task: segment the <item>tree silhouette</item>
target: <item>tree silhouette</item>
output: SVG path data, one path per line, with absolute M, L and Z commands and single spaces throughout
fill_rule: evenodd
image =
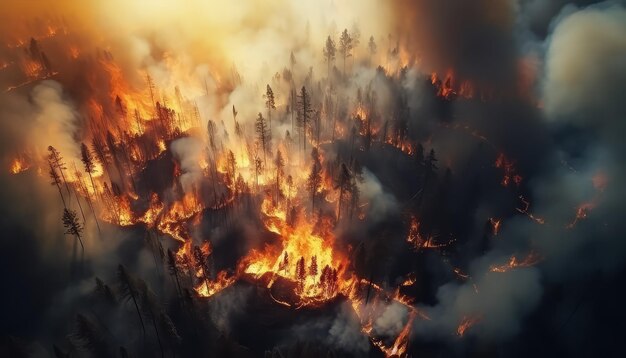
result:
M 108 348 L 103 333 L 98 325 L 88 317 L 81 314 L 77 314 L 73 331 L 68 337 L 71 343 L 78 348 L 91 353 L 95 357 L 110 357 L 111 353 Z
M 60 174 L 63 182 L 67 190 L 68 196 L 71 196 L 70 189 L 64 174 L 64 170 L 67 170 L 66 165 L 62 158 L 60 154 L 53 146 L 49 146 L 48 149 L 49 153 L 48 156 L 48 160 L 52 165 Z
M 272 110 L 276 109 L 275 101 L 275 97 L 272 89 L 268 83 L 266 87 L 266 92 L 264 96 L 265 100 L 265 105 L 268 111 L 269 126 L 269 130 L 271 131 L 272 125 L 271 126 L 272 120 Z
M 266 168 L 267 166 L 266 153 L 269 149 L 270 134 L 269 134 L 265 118 L 263 117 L 261 113 L 259 113 L 255 123 L 255 130 L 257 137 L 257 139 L 261 146 L 264 156 L 264 162 Z
M 318 271 L 317 259 L 316 255 L 313 255 L 311 259 L 311 263 L 309 267 L 309 275 L 314 277 L 317 275 Z
M 300 125 L 303 135 L 303 149 L 306 150 L 306 134 L 308 126 L 309 121 L 313 110 L 312 108 L 310 96 L 306 90 L 305 86 L 303 86 L 298 97 L 299 103 Z
M 337 213 L 337 221 L 339 221 L 341 217 L 341 208 L 346 192 L 351 193 L 352 189 L 352 175 L 349 170 L 345 163 L 342 163 L 337 181 L 337 187 L 339 190 L 338 206 Z
M 94 183 L 92 174 L 93 174 L 95 170 L 95 166 L 93 157 L 89 149 L 85 143 L 81 143 L 81 160 L 83 163 L 85 172 L 88 173 L 94 192 L 96 192 L 96 187 Z
M 117 275 L 119 287 L 119 291 L 121 295 L 122 300 L 127 301 L 132 300 L 141 325 L 144 337 L 146 333 L 144 323 L 139 305 L 140 294 L 140 290 L 137 284 L 136 279 L 129 274 L 124 266 L 120 264 L 117 271 Z
M 230 151 L 229 149 L 227 156 L 227 179 L 228 183 L 231 188 L 234 187 L 236 176 L 236 172 L 237 164 L 235 156 L 231 149 Z
M 111 288 L 106 284 L 99 278 L 95 276 L 96 286 L 95 293 L 111 306 L 115 306 L 117 304 L 117 300 Z
M 311 200 L 312 209 L 311 213 L 315 211 L 315 200 L 322 183 L 322 168 L 321 161 L 318 149 L 314 147 L 311 152 L 311 156 L 313 161 L 309 175 L 307 179 L 307 188 L 310 194 Z
M 160 351 L 161 351 L 161 357 L 164 357 L 164 350 L 159 332 L 157 325 L 163 315 L 162 310 L 157 301 L 156 297 L 152 291 L 147 287 L 146 283 L 139 279 L 138 285 L 141 302 L 140 306 L 143 310 L 144 316 L 152 322 L 152 324 Z
M 339 49 L 343 59 L 343 71 L 345 76 L 346 72 L 345 68 L 346 58 L 347 58 L 352 56 L 353 42 L 352 38 L 348 33 L 347 29 L 344 29 L 340 37 L 339 44 Z
M 215 123 L 211 120 L 210 119 L 207 123 L 207 131 L 209 142 L 210 148 L 214 151 L 215 151 L 217 147 L 216 140 L 216 136 L 215 138 L 216 132 Z
M 293 51 L 291 51 L 290 56 L 290 63 L 292 71 L 293 73 L 293 68 L 297 62 L 296 61 L 295 55 L 294 55 Z
M 283 271 L 286 273 L 288 272 L 289 260 L 289 256 L 287 251 L 285 251 L 282 259 L 280 263 L 279 264 L 279 271 Z
M 370 36 L 368 43 L 368 48 L 370 56 L 370 61 L 372 56 L 373 57 L 376 54 L 377 50 L 377 46 L 374 40 L 374 36 Z
M 86 194 L 85 200 L 86 200 L 91 211 L 97 227 L 99 233 L 101 233 L 98 219 L 96 214 L 92 200 L 91 195 L 87 186 L 83 180 L 83 175 L 78 169 L 75 163 L 73 163 L 74 169 L 74 173 L 78 187 L 81 190 Z M 80 203 L 79 197 L 77 194 L 76 198 L 80 209 L 83 216 L 83 220 L 86 221 L 82 207 Z M 94 189 L 95 192 L 95 186 Z
M 48 158 L 48 163 L 50 168 L 49 173 L 49 175 L 51 179 L 52 180 L 51 185 L 55 185 L 58 189 L 61 198 L 65 209 L 67 207 L 61 188 L 61 179 L 58 173 L 57 172 L 55 167 L 52 162 Z
M 299 285 L 298 284 L 298 289 L 301 293 L 302 292 L 304 285 L 304 281 L 306 277 L 305 261 L 303 256 L 298 261 L 296 267 L 296 280 L 297 278 Z
M 258 155 L 258 153 L 255 153 L 254 160 L 254 168 L 256 184 L 257 190 L 259 186 L 259 184 L 258 179 L 262 171 L 263 167 L 263 163 Z
M 334 42 L 331 38 L 332 37 L 328 36 L 323 49 L 323 54 L 324 58 L 328 65 L 328 71 L 327 76 L 330 77 L 330 73 L 331 63 L 335 60 L 336 54 L 336 46 Z
M 275 177 L 276 175 L 276 203 L 278 203 L 280 199 L 281 194 L 281 190 L 280 186 L 281 186 L 282 179 L 284 176 L 284 171 L 285 163 L 282 155 L 280 150 L 277 150 L 275 160 L 274 162 L 276 170 Z
M 81 246 L 83 253 L 84 251 L 84 246 L 82 240 L 82 236 L 83 228 L 78 220 L 76 212 L 73 210 L 65 208 L 62 218 L 63 225 L 66 230 L 65 234 L 69 235 L 73 235 L 79 242 Z
M 170 274 L 174 278 L 176 285 L 178 294 L 182 296 L 182 290 L 181 288 L 179 275 L 180 275 L 178 266 L 177 266 L 175 253 L 170 249 L 168 249 L 167 252 L 167 264 L 168 270 Z
M 233 118 L 235 125 L 237 125 L 237 121 L 236 118 L 238 114 L 237 110 L 236 109 L 234 104 L 232 107 L 232 112 Z
M 193 251 L 194 265 L 197 271 L 202 272 L 202 277 L 208 292 L 210 285 L 209 269 L 208 260 L 208 255 L 204 253 L 200 246 L 194 246 Z
M 354 22 L 352 27 L 351 29 L 351 33 L 353 49 L 357 48 L 360 44 L 361 36 L 361 32 L 358 23 Z
M 92 150 L 95 155 L 95 159 L 100 163 L 104 171 L 108 171 L 108 166 L 111 160 L 109 151 L 105 143 L 98 137 L 94 137 L 92 141 Z

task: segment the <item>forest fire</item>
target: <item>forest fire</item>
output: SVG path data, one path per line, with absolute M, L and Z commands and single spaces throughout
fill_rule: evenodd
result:
M 444 78 L 440 78 L 438 74 L 434 71 L 430 76 L 431 83 L 437 90 L 437 96 L 450 100 L 458 96 L 469 100 L 475 96 L 475 90 L 471 82 L 466 80 L 459 83 L 455 80 L 453 71 L 449 70 Z
M 84 108 L 90 119 L 89 131 L 82 144 L 80 157 L 88 182 L 83 182 L 81 171 L 70 172 L 61 152 L 50 145 L 48 156 L 36 165 L 49 167 L 51 177 L 69 214 L 66 224 L 78 239 L 82 239 L 82 229 L 71 209 L 71 193 L 78 195 L 76 202 L 80 207 L 81 195 L 95 216 L 108 223 L 122 227 L 134 227 L 141 225 L 179 243 L 178 249 L 168 253 L 169 270 L 175 277 L 180 292 L 187 276 L 197 297 L 214 298 L 240 281 L 250 281 L 265 287 L 275 303 L 291 308 L 322 307 L 339 298 L 349 300 L 359 320 L 361 331 L 388 357 L 405 355 L 415 319 L 430 319 L 411 304 L 413 300 L 397 291 L 393 294 L 372 281 L 357 276 L 349 259 L 351 252 L 336 244 L 335 229 L 340 222 L 353 218 L 366 219 L 357 193 L 362 168 L 355 162 L 337 164 L 327 161 L 321 137 L 325 135 L 339 139 L 353 135 L 340 122 L 323 132 L 319 126 L 299 131 L 298 140 L 304 148 L 309 140 L 314 147 L 309 160 L 289 152 L 290 141 L 276 140 L 275 158 L 267 143 L 272 135 L 268 121 L 259 113 L 251 132 L 241 127 L 233 105 L 235 140 L 221 137 L 218 131 L 228 131 L 227 126 L 208 120 L 206 128 L 206 147 L 195 164 L 200 168 L 201 178 L 211 184 L 194 183 L 192 190 L 183 188 L 182 179 L 188 170 L 186 161 L 173 160 L 171 199 L 165 200 L 163 194 L 151 193 L 147 196 L 137 180 L 148 165 L 162 161 L 178 138 L 194 137 L 200 123 L 197 107 L 189 107 L 176 86 L 177 110 L 169 107 L 164 94 L 161 99 L 152 78 L 143 72 L 148 90 L 136 90 L 127 82 L 123 71 L 111 54 L 106 53 L 96 61 L 97 69 L 88 79 L 95 88 L 103 75 L 109 92 L 104 96 L 94 94 L 86 99 Z M 238 260 L 236 266 L 216 272 L 214 265 L 214 249 L 206 237 L 200 245 L 194 244 L 193 231 L 200 226 L 207 211 L 232 210 L 246 196 L 263 195 L 258 215 L 267 231 L 277 236 L 276 242 L 252 250 Z M 359 104 L 353 113 L 362 129 L 359 134 L 373 141 L 381 130 L 380 143 L 397 148 L 406 157 L 424 156 L 422 147 L 409 140 L 403 132 L 386 133 L 386 128 L 372 128 L 370 111 Z M 373 323 L 389 303 L 405 307 L 409 315 L 394 339 L 382 339 L 374 328 Z M 454 242 L 441 243 L 432 235 L 423 235 L 417 216 L 412 215 L 406 240 L 416 251 L 446 247 Z M 439 96 L 449 99 L 456 95 L 471 99 L 472 93 L 467 83 L 454 90 L 451 74 L 442 84 L 434 74 L 431 78 Z M 31 79 L 41 79 L 42 63 L 24 62 L 23 72 Z M 28 169 L 31 165 L 23 159 L 14 159 L 9 170 L 15 174 Z M 513 166 L 500 156 L 497 163 L 519 185 Z M 302 112 L 307 114 L 309 97 L 304 86 L 297 96 Z M 83 50 L 73 46 L 69 48 L 70 59 L 77 60 Z M 412 287 L 418 280 L 411 274 L 399 287 Z M 424 160 L 433 169 L 436 160 L 432 151 Z M 527 262 L 518 263 L 512 257 L 510 267 L 524 266 Z M 501 221 L 492 221 L 495 235 Z M 307 211 L 305 203 L 310 200 L 312 211 Z M 159 242 L 155 249 L 165 255 Z M 267 99 L 273 96 L 268 84 Z M 286 283 L 292 288 L 285 292 Z
M 327 236 L 323 237 L 313 233 L 313 226 L 305 222 L 299 222 L 293 227 L 289 226 L 286 222 L 284 213 L 266 213 L 268 218 L 266 223 L 268 230 L 279 234 L 282 242 L 280 249 L 268 248 L 262 252 L 252 252 L 250 256 L 243 259 L 244 267 L 244 272 L 258 277 L 269 273 L 272 277 L 267 286 L 270 290 L 277 276 L 297 282 L 296 292 L 302 304 L 309 304 L 330 299 L 336 295 L 340 287 L 345 286 L 341 279 L 344 273 L 343 268 L 347 267 L 347 262 L 333 250 L 333 242 L 332 235 L 328 229 L 324 230 Z
M 9 170 L 12 174 L 18 174 L 27 170 L 31 167 L 30 166 L 26 160 L 22 158 L 15 158 L 12 162 L 10 167 Z
M 402 357 L 506 354 L 502 344 L 536 336 L 532 326 L 552 327 L 557 320 L 562 331 L 578 329 L 568 322 L 582 303 L 563 305 L 576 307 L 569 316 L 553 307 L 563 297 L 577 297 L 578 288 L 564 275 L 576 254 L 590 261 L 579 268 L 581 273 L 618 271 L 621 246 L 611 241 L 623 226 L 613 216 L 624 196 L 612 183 L 624 181 L 618 129 L 607 118 L 623 110 L 610 102 L 625 81 L 605 81 L 618 76 L 587 75 L 581 64 L 592 63 L 595 72 L 609 71 L 586 56 L 614 54 L 602 48 L 603 41 L 588 41 L 598 48 L 583 55 L 566 41 L 554 47 L 565 12 L 538 36 L 526 4 L 436 4 L 428 2 L 367 0 L 308 4 L 279 0 L 264 9 L 251 0 L 236 4 L 192 0 L 186 8 L 171 0 L 148 6 L 115 0 L 98 5 L 71 0 L 51 4 L 38 0 L 37 5 L 7 4 L 0 26 L 0 114 L 4 213 L 13 256 L 2 260 L 19 267 L 8 282 L 7 297 L 16 292 L 42 309 L 15 310 L 20 322 L 34 322 L 33 332 L 44 332 L 31 347 L 22 346 L 21 338 L 0 340 L 0 356 L 86 356 L 359 357 Z M 604 83 L 593 97 L 571 92 L 573 77 L 591 87 Z M 35 295 L 24 282 L 44 274 L 55 277 L 39 284 Z M 535 313 L 559 311 L 556 319 Z M 603 262 L 603 250 L 614 256 Z M 34 337 L 24 330 L 14 336 Z

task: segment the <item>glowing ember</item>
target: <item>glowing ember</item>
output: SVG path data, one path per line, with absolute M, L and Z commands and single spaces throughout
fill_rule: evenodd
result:
M 523 207 L 521 208 L 516 208 L 517 211 L 523 214 L 524 214 L 534 221 L 539 224 L 544 224 L 545 222 L 544 218 L 537 217 L 531 213 L 529 212 L 530 202 L 527 200 L 521 195 L 520 194 L 519 198 L 523 205 Z
M 497 236 L 499 232 L 501 223 L 501 219 L 489 218 L 489 222 L 490 222 L 492 228 L 492 232 L 494 236 Z
M 457 334 L 459 337 L 463 337 L 469 329 L 481 321 L 483 319 L 480 317 L 464 316 L 459 325 L 457 328 Z
M 509 271 L 513 269 L 533 266 L 541 261 L 541 258 L 536 252 L 532 251 L 525 257 L 520 259 L 515 255 L 511 256 L 508 263 L 503 265 L 493 265 L 489 268 L 491 272 L 496 272 L 501 273 Z
M 513 182 L 516 186 L 519 186 L 523 178 L 518 174 L 513 161 L 507 159 L 503 153 L 500 153 L 495 162 L 495 167 L 503 170 L 504 174 L 501 183 L 502 186 L 507 187 Z
M 595 203 L 591 202 L 587 203 L 584 203 L 579 206 L 576 210 L 576 214 L 574 219 L 572 219 L 574 220 L 565 226 L 569 229 L 570 229 L 574 227 L 578 222 L 587 218 L 588 212 L 588 211 L 592 210 L 595 206 Z

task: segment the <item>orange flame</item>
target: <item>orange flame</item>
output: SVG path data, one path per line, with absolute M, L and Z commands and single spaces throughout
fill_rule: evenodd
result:
M 14 174 L 18 174 L 27 170 L 30 168 L 30 164 L 23 158 L 20 157 L 13 159 L 9 169 L 10 173 Z
M 535 252 L 531 251 L 526 257 L 520 260 L 514 255 L 511 256 L 507 264 L 499 265 L 493 265 L 490 267 L 490 271 L 493 272 L 503 273 L 511 270 L 517 268 L 529 267 L 535 265 L 541 261 L 541 257 Z
M 463 337 L 467 331 L 469 329 L 478 323 L 483 319 L 479 316 L 475 317 L 469 316 L 464 316 L 461 321 L 458 327 L 457 328 L 457 334 L 459 337 Z

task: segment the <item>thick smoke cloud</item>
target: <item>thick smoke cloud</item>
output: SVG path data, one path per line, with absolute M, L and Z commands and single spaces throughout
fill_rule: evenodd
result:
M 626 108 L 620 94 L 624 92 L 626 76 L 626 66 L 622 60 L 626 55 L 626 8 L 610 2 L 578 11 L 571 8 L 564 10 L 567 14 L 557 25 L 551 37 L 546 62 L 546 80 L 544 86 L 545 110 L 547 118 L 557 126 L 571 128 L 591 134 L 592 140 L 580 143 L 584 146 L 584 152 L 573 159 L 579 168 L 575 176 L 571 173 L 555 172 L 537 186 L 542 194 L 552 191 L 558 195 L 558 199 L 544 204 L 547 210 L 555 210 L 572 203 L 563 189 L 557 189 L 565 183 L 576 200 L 577 196 L 586 194 L 586 201 L 597 207 L 597 211 L 590 215 L 590 221 L 579 230 L 572 231 L 570 238 L 554 236 L 546 244 L 546 249 L 550 249 L 558 257 L 558 251 L 565 249 L 564 257 L 585 250 L 592 244 L 600 252 L 588 253 L 589 257 L 585 265 L 590 269 L 614 270 L 620 267 L 626 249 L 620 240 L 615 240 L 615 236 L 623 227 L 615 213 L 624 201 L 624 192 L 617 183 L 623 181 L 626 173 L 623 163 L 625 146 L 618 133 L 623 133 L 625 129 L 623 118 L 626 114 Z M 590 231 L 601 227 L 599 235 L 592 235 Z
M 180 179 L 184 192 L 191 192 L 198 187 L 202 178 L 202 169 L 198 164 L 203 156 L 204 146 L 202 142 L 194 138 L 181 138 L 171 143 L 171 151 L 180 164 L 182 172 Z
M 617 215 L 624 202 L 624 192 L 616 183 L 624 179 L 623 144 L 616 134 L 624 131 L 623 118 L 626 113 L 620 94 L 624 92 L 625 19 L 623 6 L 610 2 L 582 9 L 568 5 L 554 21 L 553 30 L 546 42 L 545 77 L 542 82 L 544 130 L 560 133 L 559 149 L 547 152 L 547 165 L 535 175 L 530 184 L 534 212 L 546 221 L 545 225 L 522 219 L 509 220 L 500 235 L 505 241 L 499 242 L 485 255 L 473 261 L 470 272 L 473 281 L 460 285 L 452 283 L 442 286 L 438 292 L 439 304 L 432 308 L 424 307 L 434 320 L 416 323 L 416 334 L 430 336 L 441 334 L 444 339 L 466 317 L 475 317 L 482 323 L 469 333 L 482 338 L 509 338 L 518 334 L 526 316 L 535 309 L 543 295 L 545 283 L 568 285 L 580 278 L 602 272 L 607 275 L 620 275 L 626 248 L 621 240 L 615 240 L 624 229 Z M 508 261 L 508 255 L 535 250 L 545 258 L 537 267 L 499 273 L 489 272 L 489 266 Z M 584 219 L 576 219 L 576 210 L 582 206 L 586 209 Z M 566 316 L 556 327 L 562 329 L 569 321 Z
M 483 0 L 470 2 L 453 0 L 439 1 L 406 0 L 392 2 L 397 21 L 395 31 L 398 35 L 400 44 L 407 46 L 411 54 L 424 62 L 427 69 L 444 74 L 449 70 L 455 71 L 460 79 L 471 79 L 479 83 L 505 89 L 507 84 L 515 83 L 517 51 L 515 44 L 514 30 L 516 18 L 516 1 L 502 1 Z

